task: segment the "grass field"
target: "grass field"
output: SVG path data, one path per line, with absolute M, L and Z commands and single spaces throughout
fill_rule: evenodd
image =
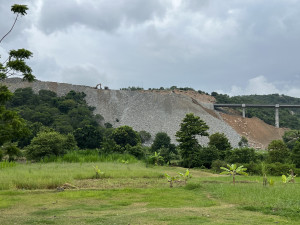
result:
M 97 162 L 93 163 L 53 163 L 17 164 L 0 168 L 0 224 L 100 224 L 226 224 L 300 224 L 300 186 L 298 178 L 294 184 L 281 184 L 281 177 L 272 177 L 275 181 L 274 186 L 263 187 L 261 177 L 237 177 L 237 185 L 232 185 L 230 177 L 213 174 L 199 170 L 191 170 L 192 177 L 186 186 L 182 183 L 176 183 L 172 189 L 163 174 L 175 175 L 179 172 L 184 172 L 185 168 L 167 167 L 147 167 L 140 162 L 128 164 L 108 162 Z M 101 179 L 94 179 L 95 173 L 94 166 L 98 166 L 104 173 Z M 65 187 L 64 191 L 56 187 Z

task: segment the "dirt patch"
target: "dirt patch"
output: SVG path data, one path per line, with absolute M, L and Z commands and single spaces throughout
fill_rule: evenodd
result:
M 269 144 L 272 140 L 282 140 L 283 133 L 288 129 L 284 128 L 277 128 L 273 126 L 267 124 L 261 120 L 257 118 L 244 118 L 240 116 L 224 114 L 225 113 L 220 113 L 220 114 L 225 122 L 227 123 L 236 130 L 236 132 L 242 136 L 244 136 L 248 139 L 250 147 L 253 147 L 257 149 L 266 149 Z

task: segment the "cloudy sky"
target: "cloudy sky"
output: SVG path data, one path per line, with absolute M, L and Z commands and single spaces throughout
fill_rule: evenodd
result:
M 34 56 L 29 62 L 38 80 L 63 82 L 93 86 L 100 83 L 113 89 L 131 86 L 138 86 L 147 89 L 151 87 L 169 87 L 175 85 L 179 87 L 191 87 L 208 92 L 216 91 L 233 95 L 277 93 L 300 97 L 300 0 L 62 0 L 18 0 L 12 1 L 0 0 L 0 34 L 1 38 L 9 29 L 15 17 L 10 11 L 11 3 L 26 4 L 30 9 L 25 17 L 21 17 L 13 31 L 0 46 L 2 60 L 9 49 L 26 48 L 32 51 Z

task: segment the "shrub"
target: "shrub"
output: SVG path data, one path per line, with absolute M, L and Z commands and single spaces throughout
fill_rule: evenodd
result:
M 217 173 L 219 173 L 223 171 L 219 168 L 222 167 L 226 167 L 227 165 L 228 164 L 224 161 L 218 159 L 218 160 L 213 161 L 211 165 L 212 170 Z
M 300 141 L 297 141 L 293 148 L 291 156 L 293 163 L 297 166 L 295 167 L 300 168 Z
M 68 149 L 69 150 L 76 147 L 76 143 L 73 136 L 73 138 L 72 139 L 72 135 L 63 135 L 57 132 L 53 131 L 50 131 L 46 132 L 40 132 L 36 137 L 32 139 L 31 143 L 26 149 L 26 153 L 28 158 L 30 159 L 39 160 L 45 157 L 56 156 L 62 155 L 66 153 Z
M 160 132 L 156 134 L 152 145 L 151 148 L 152 152 L 153 152 L 157 151 L 156 152 L 160 149 L 164 147 L 167 148 L 168 148 L 171 143 L 171 140 L 167 133 L 163 132 Z
M 151 134 L 149 132 L 142 130 L 143 131 L 139 131 L 138 133 L 140 137 L 142 143 L 144 143 L 150 141 L 151 137 Z
M 112 134 L 112 137 L 116 143 L 116 144 L 121 146 L 124 147 L 128 144 L 132 146 L 134 146 L 141 142 L 140 137 L 137 132 L 133 130 L 134 129 L 128 126 L 122 126 L 115 129 Z
M 272 163 L 276 162 L 285 163 L 289 157 L 289 150 L 285 144 L 282 140 L 273 140 L 268 146 L 268 157 L 270 162 Z
M 81 149 L 87 148 L 89 149 L 100 148 L 101 144 L 103 140 L 103 132 L 98 128 L 90 125 L 86 125 L 85 127 L 79 128 L 74 131 L 74 136 L 76 140 L 78 147 L 83 148 Z
M 139 159 L 142 159 L 144 156 L 143 146 L 141 144 L 135 145 L 137 146 L 132 146 L 128 144 L 125 147 L 127 153 L 128 153 L 134 156 Z
M 285 164 L 277 162 L 276 163 L 266 164 L 266 168 L 269 175 L 277 176 L 281 176 L 283 174 L 288 174 L 290 170 L 291 169 L 295 170 L 295 165 L 293 164 Z
M 219 153 L 220 159 L 224 160 L 226 155 L 226 151 L 230 149 L 231 149 L 231 145 L 228 139 L 225 135 L 224 133 L 218 133 L 218 132 L 209 136 L 209 141 L 208 145 L 213 146 L 215 146 L 219 151 Z
M 226 156 L 226 161 L 230 162 L 231 163 L 245 163 L 256 162 L 258 158 L 258 155 L 253 148 L 249 148 L 245 147 L 243 148 L 236 148 L 228 152 Z
M 211 168 L 212 167 L 212 163 L 213 161 L 218 159 L 219 157 L 218 149 L 214 146 L 209 146 L 201 149 L 200 158 L 201 163 L 200 164 L 207 168 Z

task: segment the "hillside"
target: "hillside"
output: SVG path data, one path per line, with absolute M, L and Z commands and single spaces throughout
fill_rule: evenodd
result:
M 215 98 L 217 103 L 248 104 L 283 104 L 300 105 L 300 99 L 298 98 L 288 96 L 284 95 L 275 94 L 263 95 L 253 95 L 237 96 L 229 97 L 228 95 L 220 94 L 213 92 L 212 94 Z M 300 128 L 300 109 L 294 109 L 280 108 L 280 127 L 282 127 L 299 130 Z M 262 120 L 266 123 L 270 125 L 274 126 L 274 109 L 267 109 L 247 108 L 246 113 L 246 117 L 251 118 L 256 117 Z M 228 112 L 236 114 L 241 114 L 241 111 L 229 109 L 222 109 Z
M 253 147 L 260 148 L 266 147 L 270 140 L 280 139 L 285 129 L 277 129 L 268 125 L 261 121 L 257 122 L 255 118 L 243 120 L 239 116 L 235 117 L 221 114 L 213 109 L 214 97 L 193 91 L 167 90 L 160 91 L 156 90 L 147 91 L 111 90 L 96 89 L 92 87 L 51 82 L 45 82 L 37 81 L 32 83 L 24 82 L 20 79 L 7 79 L 6 84 L 12 92 L 19 88 L 31 87 L 36 92 L 43 89 L 54 91 L 59 96 L 65 95 L 72 90 L 85 93 L 87 103 L 96 108 L 94 113 L 102 115 L 106 122 L 111 123 L 115 128 L 124 125 L 128 125 L 139 131 L 144 130 L 150 132 L 153 136 L 158 132 L 166 132 L 171 137 L 172 142 L 176 142 L 175 133 L 179 130 L 179 126 L 186 113 L 193 113 L 198 116 L 206 122 L 210 128 L 208 133 L 212 134 L 217 132 L 224 133 L 228 138 L 233 146 L 236 147 L 239 141 L 241 136 L 246 136 Z M 204 145 L 208 142 L 208 137 L 199 138 L 200 143 Z M 258 130 L 262 132 L 258 135 L 254 135 Z M 256 126 L 251 125 L 256 124 Z

